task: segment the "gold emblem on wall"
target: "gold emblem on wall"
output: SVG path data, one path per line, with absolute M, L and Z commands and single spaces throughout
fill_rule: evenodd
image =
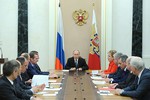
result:
M 73 16 L 72 14 L 74 21 L 75 19 L 75 23 L 80 26 L 81 26 L 87 23 L 86 21 L 88 18 L 88 12 L 84 10 L 79 9 L 77 12 L 77 10 L 73 12 Z

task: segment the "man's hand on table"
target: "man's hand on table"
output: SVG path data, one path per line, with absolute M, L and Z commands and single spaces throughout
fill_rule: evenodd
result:
M 40 84 L 42 85 L 32 87 L 33 92 L 36 93 L 44 90 L 45 86 L 45 84 Z
M 32 83 L 32 79 L 30 79 L 24 82 L 27 83 L 31 84 Z
M 44 100 L 38 97 L 34 97 L 31 99 L 29 100 Z
M 43 91 L 46 85 L 44 84 L 42 84 L 38 86 L 39 90 L 39 91 Z
M 109 83 L 110 79 L 109 78 L 105 78 L 104 81 L 107 83 Z
M 110 84 L 109 88 L 115 89 L 115 87 L 119 84 L 117 83 L 113 83 L 115 84 Z
M 75 71 L 77 69 L 74 67 L 69 69 L 71 70 L 69 71 Z
M 52 74 L 48 76 L 51 78 L 58 78 L 58 75 L 56 74 Z
M 75 71 L 77 69 L 74 67 L 69 69 L 71 70 L 69 71 Z M 79 71 L 82 71 L 82 68 L 78 68 Z
M 38 86 L 33 86 L 35 87 L 32 87 L 33 92 L 35 93 L 39 92 L 39 90 Z
M 55 71 L 51 71 L 49 75 L 49 78 L 58 78 L 58 75 L 53 72 Z
M 101 77 L 106 78 L 107 76 L 107 75 L 103 73 L 102 72 Z
M 116 89 L 114 93 L 114 94 L 119 95 L 125 90 L 121 89 Z
M 82 71 L 82 68 L 79 68 L 79 71 Z

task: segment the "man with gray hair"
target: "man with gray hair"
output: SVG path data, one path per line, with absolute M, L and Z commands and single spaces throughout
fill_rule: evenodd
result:
M 131 58 L 135 56 L 130 56 L 132 57 L 128 57 L 126 61 L 126 63 L 127 67 L 126 65 L 127 68 L 130 72 L 127 78 L 125 78 L 127 79 L 122 82 L 116 83 L 110 85 L 111 88 L 118 88 L 122 89 L 127 87 L 133 84 L 134 81 L 136 77 L 132 72 L 131 70 L 130 63 Z
M 17 88 L 15 87 L 15 83 L 13 81 L 17 78 L 20 73 L 20 63 L 18 61 L 14 60 L 11 60 L 7 62 L 3 65 L 3 75 L 0 79 L 0 99 L 3 100 L 41 100 L 41 99 L 33 97 L 30 95 L 29 95 L 23 91 L 21 91 Z
M 135 82 L 137 84 L 131 84 L 133 85 L 126 87 L 128 88 L 120 89 L 116 89 L 116 94 L 124 96 L 128 96 L 134 98 L 136 98 L 138 100 L 148 100 L 150 97 L 150 85 L 149 87 L 150 81 L 150 70 L 145 68 L 144 62 L 143 62 L 142 58 L 138 57 L 133 57 L 130 62 L 131 70 L 133 73 L 134 74 L 138 77 L 137 78 Z

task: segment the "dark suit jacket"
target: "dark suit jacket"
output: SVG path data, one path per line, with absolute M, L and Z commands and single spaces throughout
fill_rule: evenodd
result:
M 124 92 L 120 95 L 126 96 L 133 97 L 131 98 L 136 98 L 138 100 L 149 100 L 150 98 L 150 70 L 145 68 L 142 73 L 139 81 L 139 85 L 137 82 L 139 80 L 134 81 L 136 82 L 136 85 L 134 84 L 124 89 Z
M 27 72 L 30 78 L 32 79 L 33 75 L 49 75 L 49 72 L 42 72 L 40 68 L 37 64 L 33 64 L 33 66 L 29 61 L 29 63 L 28 67 Z
M 129 73 L 129 74 L 125 81 L 121 82 L 119 82 L 117 86 L 114 88 L 118 88 L 122 89 L 127 87 L 133 84 L 134 81 L 136 77 L 133 73 Z
M 16 83 L 16 87 L 23 89 L 27 94 L 32 95 L 33 95 L 33 92 L 30 90 L 32 87 L 25 84 L 23 80 L 22 82 L 22 80 L 19 75 L 15 81 Z
M 20 90 L 16 88 L 15 89 L 15 85 L 12 85 L 9 81 L 4 75 L 2 78 L 1 76 L 0 83 L 0 100 L 30 100 L 30 98 L 31 96 L 26 94 L 25 92 Z
M 113 78 L 114 79 L 112 83 L 118 83 L 123 81 L 127 79 L 126 78 L 129 76 L 127 75 L 131 72 L 127 69 L 125 71 L 124 69 L 120 69 L 122 70 L 122 73 L 120 74 L 121 75 Z
M 77 68 L 82 68 L 82 70 L 88 70 L 88 65 L 86 63 L 85 59 L 84 59 L 80 57 L 78 60 L 78 64 Z M 69 69 L 75 67 L 76 67 L 74 59 L 74 57 L 70 57 L 72 58 L 68 58 L 65 68 L 65 69 Z
M 108 78 L 114 78 L 120 76 L 121 76 L 123 69 L 122 71 L 120 67 L 118 67 L 117 71 L 115 73 L 111 74 L 109 74 Z
M 23 73 L 21 73 L 22 79 L 24 82 L 29 80 L 30 78 L 27 72 L 27 70 Z

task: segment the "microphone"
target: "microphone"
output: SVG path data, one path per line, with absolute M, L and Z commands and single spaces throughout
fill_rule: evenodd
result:
M 0 48 L 1 54 L 1 58 L 3 58 L 3 54 L 1 46 Z

